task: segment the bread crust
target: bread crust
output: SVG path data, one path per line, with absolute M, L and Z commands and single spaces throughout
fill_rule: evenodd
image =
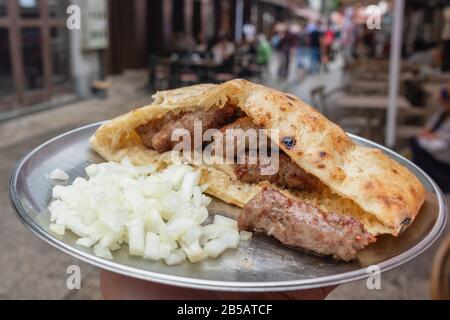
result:
M 151 105 L 133 110 L 102 125 L 91 138 L 91 145 L 104 159 L 111 161 L 118 161 L 126 154 L 136 164 L 154 163 L 160 159 L 160 154 L 143 146 L 135 128 L 152 120 L 163 116 L 168 112 L 175 113 L 199 109 L 222 108 L 227 102 L 237 106 L 262 128 L 278 130 L 279 135 L 272 135 L 268 129 L 269 136 L 294 162 L 306 171 L 320 179 L 330 189 L 331 193 L 313 196 L 314 201 L 325 202 L 327 196 L 341 197 L 342 201 L 351 202 L 364 212 L 358 216 L 372 234 L 388 233 L 397 235 L 413 221 L 425 199 L 425 189 L 415 175 L 405 167 L 390 158 L 377 149 L 369 148 L 355 144 L 340 127 L 328 120 L 315 109 L 294 96 L 240 79 L 236 79 L 220 85 L 206 84 L 159 92 L 153 96 L 154 100 Z M 261 185 L 243 183 L 234 179 L 223 170 L 202 165 L 202 179 L 209 184 L 208 192 L 222 200 L 242 207 L 260 190 Z M 302 195 L 283 190 L 293 197 L 302 197 Z

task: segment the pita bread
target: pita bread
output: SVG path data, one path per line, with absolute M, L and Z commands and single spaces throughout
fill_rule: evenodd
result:
M 375 235 L 386 233 L 397 235 L 413 221 L 424 201 L 425 195 L 424 188 L 415 175 L 406 168 L 388 157 L 379 150 L 365 147 L 355 144 L 340 127 L 328 120 L 315 109 L 294 96 L 244 80 L 238 79 L 218 85 L 206 84 L 159 92 L 155 96 L 152 104 L 132 111 L 102 125 L 91 139 L 92 146 L 105 160 L 118 161 L 126 155 L 136 164 L 154 163 L 158 161 L 161 165 L 170 163 L 169 158 L 145 147 L 135 129 L 153 119 L 159 118 L 169 113 L 173 115 L 192 110 L 207 110 L 211 108 L 221 108 L 228 103 L 238 107 L 262 128 L 279 130 L 279 137 L 271 136 L 272 140 L 298 165 L 306 171 L 320 179 L 328 187 L 322 192 L 297 192 L 293 190 L 281 190 L 287 195 L 320 205 L 323 210 L 352 215 L 361 221 L 369 232 Z M 261 190 L 263 184 L 249 184 L 238 181 L 225 166 L 217 167 L 202 165 L 202 180 L 209 185 L 207 192 L 226 202 L 242 207 Z M 292 143 L 285 146 L 286 136 Z

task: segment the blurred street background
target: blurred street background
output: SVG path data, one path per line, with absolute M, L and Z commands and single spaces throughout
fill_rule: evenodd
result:
M 0 182 L 0 298 L 100 299 L 98 269 L 75 260 L 44 243 L 21 225 L 9 205 L 7 186 L 11 171 L 20 158 L 43 142 L 68 130 L 87 124 L 108 119 L 149 103 L 155 91 L 207 82 L 218 83 L 241 77 L 297 95 L 347 131 L 387 145 L 415 162 L 434 178 L 445 192 L 450 192 L 450 0 L 362 0 L 65 0 L 0 0 Z M 429 251 L 401 267 L 383 274 L 381 290 L 368 290 L 364 281 L 341 285 L 330 294 L 329 299 L 428 299 L 432 297 L 431 271 L 436 251 L 450 231 L 448 223 L 444 235 Z M 66 268 L 72 264 L 81 265 L 83 289 L 70 291 L 66 287 Z

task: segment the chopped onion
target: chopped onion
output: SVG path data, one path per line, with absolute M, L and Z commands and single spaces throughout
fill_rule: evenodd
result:
M 93 246 L 97 241 L 91 238 L 90 238 L 84 237 L 86 238 L 79 238 L 76 242 L 76 244 L 81 246 L 89 248 Z
M 252 237 L 252 233 L 247 231 L 242 230 L 241 232 L 240 230 L 240 240 L 243 241 L 247 241 L 251 239 Z
M 159 235 L 156 234 L 151 232 L 148 232 L 146 236 L 145 245 L 145 250 L 142 256 L 146 259 L 155 260 L 155 261 L 159 259 L 160 257 L 160 239 Z
M 69 179 L 69 176 L 62 170 L 58 168 L 56 169 L 54 169 L 50 174 L 50 179 L 55 180 L 60 180 L 65 181 Z
M 98 256 L 107 259 L 113 259 L 113 257 L 109 249 L 104 247 L 99 244 L 98 244 L 94 246 L 94 253 Z
M 49 230 L 54 233 L 61 236 L 65 234 L 65 227 L 62 225 L 60 225 L 52 223 L 49 226 Z
M 52 193 L 54 200 L 49 206 L 50 218 L 49 231 L 62 237 L 67 229 L 79 236 L 76 245 L 92 248 L 97 256 L 107 259 L 113 259 L 112 251 L 120 249 L 124 244 L 128 245 L 129 254 L 142 257 L 153 261 L 162 261 L 169 265 L 179 264 L 187 259 L 193 263 L 208 258 L 216 258 L 228 249 L 238 247 L 240 240 L 251 239 L 251 233 L 243 231 L 239 233 L 236 221 L 220 215 L 215 215 L 213 224 L 203 225 L 208 217 L 207 207 L 212 199 L 203 194 L 208 185 L 199 185 L 200 171 L 188 165 L 180 163 L 172 165 L 161 171 L 157 171 L 155 166 L 134 166 L 128 158 L 124 158 L 120 163 L 110 162 L 90 165 L 85 169 L 87 178 L 77 177 L 71 185 L 54 187 Z M 52 177 L 64 178 L 57 169 Z
M 128 223 L 128 239 L 129 251 L 131 255 L 136 255 L 143 256 L 145 247 L 144 236 L 144 219 L 134 219 Z
M 223 216 L 217 214 L 217 215 L 214 216 L 214 224 L 226 226 L 232 228 L 236 228 L 237 230 L 237 221 Z
M 183 250 L 181 249 L 177 249 L 169 253 L 169 256 L 163 261 L 168 265 L 174 265 L 182 263 L 185 260 L 186 256 Z
M 211 258 L 217 258 L 220 254 L 226 250 L 226 248 L 227 248 L 225 243 L 219 239 L 215 239 L 213 240 L 208 242 L 204 247 L 204 252 Z

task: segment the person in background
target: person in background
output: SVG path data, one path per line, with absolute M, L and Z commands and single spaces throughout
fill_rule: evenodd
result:
M 244 39 L 247 43 L 253 43 L 255 40 L 256 31 L 256 27 L 253 25 L 249 23 L 247 23 L 243 25 L 243 29 Z
M 215 64 L 220 65 L 223 63 L 224 59 L 224 52 L 223 47 L 220 42 L 220 38 L 214 38 L 214 39 L 210 41 L 209 47 L 209 51 L 210 51 Z
M 273 34 L 270 40 L 270 41 L 272 48 L 278 50 L 281 42 L 281 32 L 279 30 L 275 29 Z
M 213 45 L 211 50 L 213 55 L 214 62 L 219 65 L 223 64 L 227 64 L 232 58 L 235 52 L 235 46 L 233 42 L 229 41 L 227 37 L 225 36 L 221 36 Z
M 344 15 L 344 20 L 342 30 L 340 37 L 342 50 L 345 63 L 349 63 L 353 61 L 354 57 L 354 49 L 356 41 L 356 29 L 355 24 L 353 20 L 354 16 L 354 9 L 351 7 L 346 7 Z
M 273 60 L 275 66 L 276 66 L 274 70 L 276 70 L 277 74 L 279 75 L 279 71 L 281 64 L 282 59 L 283 59 L 282 55 L 280 51 L 280 47 L 282 35 L 282 33 L 278 25 L 278 24 L 274 26 L 273 34 L 270 39 L 271 49 L 272 47 L 272 52 L 276 54 L 273 56 L 277 58 Z
M 315 23 L 311 23 L 308 27 L 311 56 L 310 61 L 311 59 L 311 63 L 310 72 L 313 74 L 320 72 L 321 64 L 321 39 L 322 35 L 320 22 Z
M 197 44 L 195 50 L 197 52 L 202 53 L 202 54 L 206 52 L 208 48 L 208 44 L 206 38 L 206 36 L 204 32 L 199 32 L 196 38 L 196 40 Z
M 293 33 L 287 28 L 282 37 L 281 36 L 280 47 L 279 49 L 281 54 L 281 58 L 279 70 L 279 78 L 283 80 L 287 80 L 289 76 L 289 70 L 291 59 L 291 51 L 294 45 L 295 39 L 295 37 Z
M 375 42 L 375 34 L 373 30 L 370 30 L 366 28 L 363 28 L 362 31 L 361 40 L 361 44 L 363 48 L 363 52 L 364 56 L 370 58 L 374 58 L 375 56 L 375 47 L 376 49 Z
M 177 53 L 184 54 L 188 54 L 194 52 L 196 48 L 197 44 L 192 36 L 186 33 L 179 33 L 175 35 L 174 47 L 174 51 Z
M 445 193 L 450 192 L 450 88 L 443 88 L 441 92 L 441 108 L 434 114 L 430 118 L 425 127 L 419 135 L 411 140 L 411 148 L 413 155 L 413 162 L 415 163 L 431 176 Z
M 302 81 L 305 77 L 308 71 L 310 64 L 310 55 L 309 38 L 307 33 L 305 29 L 301 28 L 297 35 L 297 67 L 299 71 L 299 80 Z
M 264 34 L 259 34 L 258 37 L 258 43 L 257 50 L 256 63 L 263 66 L 267 66 L 271 57 L 272 52 L 270 44 Z
M 226 36 L 223 38 L 224 54 L 226 60 L 231 59 L 234 54 L 235 54 L 236 48 L 235 43 L 232 41 L 231 41 L 229 36 Z
M 334 32 L 330 24 L 330 22 L 325 29 L 322 39 L 322 56 L 321 61 L 325 72 L 328 72 L 328 63 L 331 61 L 332 45 L 334 41 Z

